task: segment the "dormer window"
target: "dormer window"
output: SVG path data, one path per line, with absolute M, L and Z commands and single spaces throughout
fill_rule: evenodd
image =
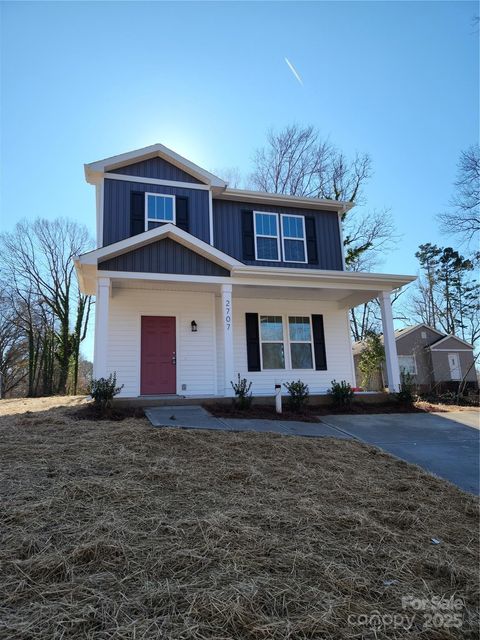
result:
M 146 229 L 148 229 L 150 222 L 157 223 L 161 222 L 165 224 L 169 222 L 175 224 L 176 218 L 175 196 L 173 195 L 158 194 L 154 193 L 145 193 L 145 205 Z

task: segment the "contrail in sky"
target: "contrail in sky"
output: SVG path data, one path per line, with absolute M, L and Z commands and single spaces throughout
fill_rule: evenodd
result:
M 300 84 L 301 85 L 303 86 L 303 82 L 302 79 L 299 74 L 296 70 L 292 63 L 289 61 L 287 57 L 284 57 L 285 61 L 291 71 Z

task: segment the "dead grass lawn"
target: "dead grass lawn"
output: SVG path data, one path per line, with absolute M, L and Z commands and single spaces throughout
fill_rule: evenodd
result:
M 0 562 L 0 637 L 7 639 L 58 639 L 133 640 L 161 638 L 188 640 L 408 638 L 426 639 L 477 638 L 478 576 L 477 502 L 474 497 L 370 447 L 355 442 L 248 433 L 239 434 L 151 428 L 144 419 L 97 423 L 73 420 L 66 399 L 0 402 L 0 479 L 2 500 Z M 352 615 L 416 613 L 402 610 L 401 596 L 463 598 L 462 628 L 426 630 L 424 613 L 418 611 L 410 633 L 388 624 L 375 630 L 347 622 Z M 69 399 L 74 407 L 82 400 Z

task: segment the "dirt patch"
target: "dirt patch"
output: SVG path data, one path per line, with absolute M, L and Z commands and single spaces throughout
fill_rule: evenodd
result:
M 151 428 L 145 419 L 126 418 L 122 422 L 74 420 L 75 405 L 24 413 L 34 405 L 25 400 L 21 410 L 0 401 L 0 486 L 2 501 L 0 560 L 0 636 L 13 640 L 70 638 L 107 639 L 238 640 L 375 639 L 442 639 L 478 637 L 478 500 L 451 485 L 374 448 L 352 441 L 287 437 L 279 435 Z M 381 628 L 354 624 L 376 613 L 385 619 L 404 614 L 401 597 L 431 602 L 434 597 L 461 601 L 461 628 L 431 629 L 423 611 L 406 609 L 415 620 L 409 632 L 389 624 Z

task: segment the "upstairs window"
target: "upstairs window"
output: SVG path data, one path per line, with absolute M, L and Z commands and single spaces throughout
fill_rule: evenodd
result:
M 255 212 L 255 259 L 267 261 L 280 261 L 279 233 L 278 214 L 272 213 L 263 213 Z
M 285 262 L 290 262 L 307 263 L 305 224 L 305 216 L 287 215 L 282 214 L 281 218 L 282 226 L 283 254 Z
M 149 227 L 149 222 L 164 223 L 175 223 L 176 219 L 175 212 L 175 196 L 173 195 L 147 193 L 145 194 L 146 202 L 145 206 L 146 226 L 147 231 Z

